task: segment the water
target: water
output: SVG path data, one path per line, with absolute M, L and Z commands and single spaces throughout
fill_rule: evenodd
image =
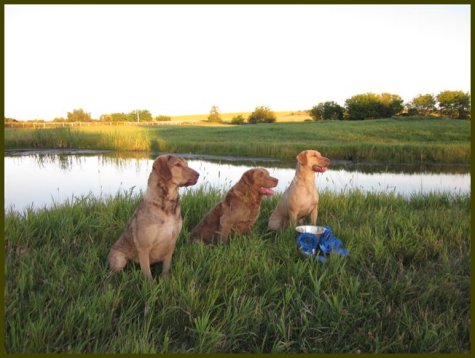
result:
M 114 195 L 119 191 L 132 191 L 137 193 L 145 190 L 148 177 L 155 156 L 120 157 L 112 153 L 82 153 L 76 154 L 56 152 L 19 153 L 5 156 L 5 208 L 21 211 L 29 207 L 38 208 L 62 203 L 75 197 L 86 195 L 93 195 L 99 197 Z M 320 192 L 329 191 L 338 193 L 357 189 L 366 192 L 394 192 L 408 197 L 414 194 L 434 192 L 460 194 L 470 194 L 470 167 L 451 168 L 447 167 L 437 167 L 416 168 L 404 166 L 393 167 L 383 166 L 354 166 L 333 164 L 327 172 L 316 174 L 316 182 Z M 268 162 L 255 160 L 241 161 L 229 158 L 192 157 L 188 159 L 189 166 L 198 171 L 201 175 L 197 185 L 180 189 L 181 193 L 206 186 L 218 187 L 227 190 L 238 181 L 244 171 L 256 166 L 265 166 L 272 176 L 280 179 L 276 191 L 283 192 L 293 178 L 295 171 L 295 163 Z

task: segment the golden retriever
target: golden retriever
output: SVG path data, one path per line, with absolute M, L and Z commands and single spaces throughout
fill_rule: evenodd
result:
M 148 278 L 152 278 L 150 265 L 159 262 L 163 262 L 161 275 L 165 276 L 169 274 L 171 263 L 176 241 L 182 227 L 182 221 L 178 187 L 193 185 L 198 181 L 199 173 L 189 167 L 186 161 L 180 157 L 169 155 L 161 155 L 154 161 L 152 170 L 149 176 L 147 189 L 142 200 L 129 221 L 125 230 L 110 250 L 108 257 L 110 267 L 114 272 L 122 270 L 131 258 L 139 263 L 143 274 Z
M 262 168 L 254 168 L 246 171 L 241 178 L 228 192 L 222 201 L 209 211 L 201 221 L 192 231 L 190 235 L 190 239 L 195 242 L 201 240 L 208 244 L 212 244 L 222 241 L 226 242 L 231 233 L 242 234 L 249 233 L 260 212 L 260 204 L 263 196 L 275 194 L 271 189 L 278 184 L 278 179 L 271 177 L 266 169 Z
M 297 158 L 297 166 L 295 175 L 289 186 L 283 194 L 276 208 L 271 215 L 268 222 L 268 228 L 274 231 L 285 228 L 290 225 L 294 226 L 302 219 L 310 215 L 310 220 L 312 225 L 316 225 L 318 214 L 319 195 L 315 180 L 315 172 L 325 172 L 330 164 L 330 160 L 322 156 L 320 152 L 313 150 L 305 150 L 298 154 Z

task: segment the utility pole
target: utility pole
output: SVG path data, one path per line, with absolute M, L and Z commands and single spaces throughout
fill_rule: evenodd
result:
M 137 122 L 138 124 L 139 122 L 139 110 L 136 110 Z

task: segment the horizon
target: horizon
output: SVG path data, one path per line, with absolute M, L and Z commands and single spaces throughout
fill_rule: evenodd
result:
M 369 92 L 398 94 L 406 104 L 419 94 L 430 93 L 434 95 L 446 90 L 470 92 L 470 5 L 44 5 L 5 5 L 5 117 L 22 121 L 38 119 L 49 121 L 80 108 L 97 119 L 104 114 L 149 110 L 153 115 L 182 116 L 207 114 L 214 104 L 223 113 L 249 113 L 259 106 L 266 106 L 277 112 L 305 111 L 322 102 L 333 101 L 341 105 L 352 96 Z

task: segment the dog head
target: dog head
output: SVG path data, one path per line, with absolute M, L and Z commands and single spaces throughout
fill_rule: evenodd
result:
M 199 173 L 189 167 L 187 162 L 182 158 L 177 156 L 171 155 L 162 155 L 155 160 L 153 164 L 153 170 L 163 182 L 173 184 L 180 187 L 184 186 L 188 186 L 196 184 L 199 177 Z
M 302 167 L 308 168 L 316 172 L 325 172 L 328 168 L 330 161 L 328 158 L 322 156 L 320 152 L 315 150 L 305 150 L 298 154 L 297 158 L 298 164 Z
M 268 195 L 270 196 L 275 194 L 271 188 L 276 187 L 278 183 L 278 179 L 272 177 L 266 169 L 262 168 L 255 168 L 247 171 L 243 174 L 242 179 L 244 183 L 254 188 L 262 195 Z

